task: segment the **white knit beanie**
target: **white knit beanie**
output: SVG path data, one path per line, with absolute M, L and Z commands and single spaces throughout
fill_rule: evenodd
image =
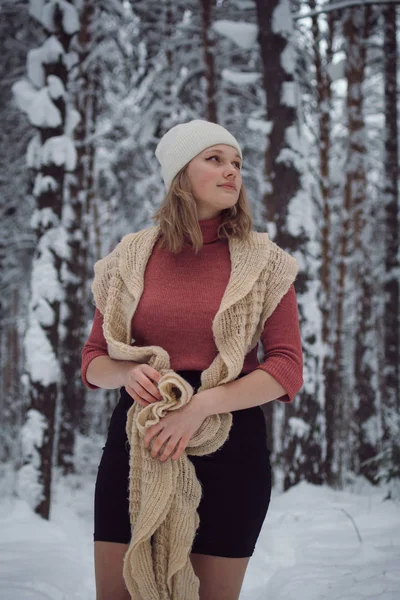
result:
M 162 176 L 167 189 L 168 190 L 171 183 L 176 174 L 189 162 L 202 151 L 211 146 L 218 144 L 226 144 L 235 148 L 242 159 L 242 152 L 239 144 L 233 135 L 223 127 L 217 124 L 203 120 L 192 120 L 190 122 L 176 125 L 164 134 L 157 146 L 155 153 L 158 160 L 161 165 Z

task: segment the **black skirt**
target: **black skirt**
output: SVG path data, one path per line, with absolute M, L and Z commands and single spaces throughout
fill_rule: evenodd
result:
M 200 523 L 191 552 L 216 556 L 240 558 L 252 556 L 260 532 L 268 510 L 271 492 L 271 469 L 267 445 L 264 415 L 260 406 L 232 412 L 233 422 L 229 437 L 223 446 L 210 456 L 188 456 L 195 468 L 197 477 L 202 487 L 202 496 L 198 509 Z M 128 489 L 129 465 L 129 446 L 125 429 L 127 412 L 132 403 L 132 399 L 123 387 L 120 398 L 111 418 L 107 439 L 98 471 L 95 490 L 94 531 L 94 540 L 128 544 L 130 540 L 130 531 Z M 200 384 L 201 371 L 179 371 L 180 375 L 190 382 L 196 392 Z

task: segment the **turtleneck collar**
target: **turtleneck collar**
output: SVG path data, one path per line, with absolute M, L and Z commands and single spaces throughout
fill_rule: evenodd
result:
M 221 213 L 216 217 L 211 219 L 207 219 L 199 220 L 199 225 L 202 233 L 203 239 L 203 244 L 207 244 L 212 242 L 218 239 L 218 228 L 222 221 L 222 215 Z

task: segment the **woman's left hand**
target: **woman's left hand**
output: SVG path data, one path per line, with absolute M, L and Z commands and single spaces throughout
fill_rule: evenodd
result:
M 187 446 L 188 442 L 201 425 L 207 416 L 199 400 L 200 393 L 194 395 L 188 404 L 175 411 L 171 411 L 162 418 L 159 423 L 148 428 L 144 436 L 144 446 L 148 448 L 152 440 L 156 435 L 151 451 L 151 456 L 165 462 L 170 456 L 174 460 L 179 459 Z M 166 441 L 167 443 L 161 455 L 158 456 L 160 450 Z

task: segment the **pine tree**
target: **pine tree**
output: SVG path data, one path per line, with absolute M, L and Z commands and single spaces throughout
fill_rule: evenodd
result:
M 37 130 L 28 147 L 28 167 L 35 171 L 35 180 L 33 192 L 36 202 L 33 224 L 37 239 L 31 277 L 31 297 L 29 307 L 28 328 L 24 338 L 26 368 L 29 385 L 29 408 L 22 430 L 23 464 L 19 472 L 19 493 L 30 502 L 36 512 L 45 518 L 49 518 L 51 494 L 51 481 L 55 447 L 57 403 L 61 376 L 61 370 L 58 356 L 59 342 L 60 308 L 64 298 L 61 271 L 63 261 L 68 255 L 68 241 L 62 218 L 65 172 L 74 170 L 76 163 L 76 153 L 71 137 L 76 121 L 75 113 L 68 104 L 68 87 L 69 71 L 75 59 L 69 51 L 71 39 L 79 29 L 79 19 L 75 8 L 70 2 L 61 1 L 32 2 L 30 8 L 32 16 L 43 25 L 46 37 L 42 45 L 28 53 L 27 68 L 27 78 L 16 83 L 13 88 L 18 105 L 27 115 L 30 122 Z
M 263 199 L 267 221 L 273 225 L 273 239 L 279 246 L 293 254 L 302 254 L 302 263 L 296 282 L 300 320 L 303 336 L 305 367 L 308 372 L 308 381 L 291 406 L 287 407 L 283 415 L 278 415 L 284 410 L 282 406 L 270 406 L 269 422 L 284 420 L 282 433 L 283 441 L 282 457 L 285 474 L 284 483 L 285 489 L 305 478 L 315 483 L 322 482 L 320 431 L 320 408 L 316 397 L 317 385 L 318 358 L 315 347 L 319 333 L 314 323 L 307 319 L 307 303 L 317 303 L 311 283 L 314 268 L 308 247 L 309 237 L 299 216 L 309 201 L 306 191 L 304 153 L 299 136 L 300 121 L 298 113 L 298 99 L 297 82 L 295 77 L 296 61 L 293 46 L 293 25 L 289 2 L 285 0 L 270 2 L 257 0 L 260 50 L 263 64 L 263 82 L 267 100 L 267 114 L 270 130 L 265 157 L 265 170 L 268 187 Z M 274 434 L 270 428 L 270 437 Z

